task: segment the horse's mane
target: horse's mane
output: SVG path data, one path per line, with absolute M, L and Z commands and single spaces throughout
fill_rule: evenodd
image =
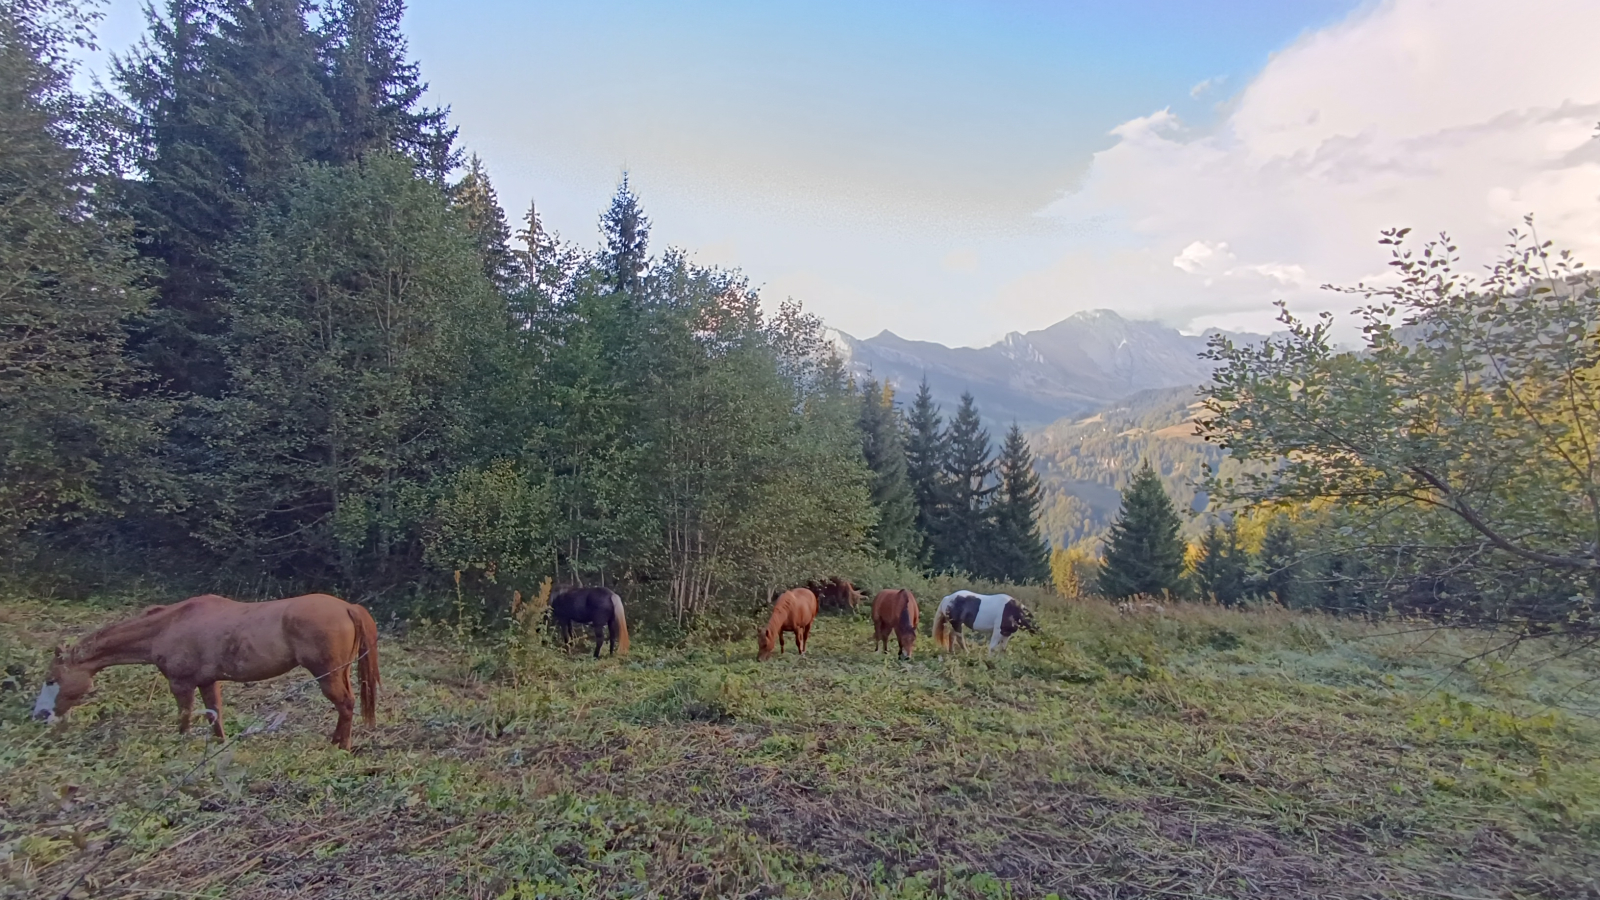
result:
M 897 618 L 901 629 L 909 631 L 915 629 L 915 624 L 912 619 L 912 608 L 913 595 L 909 590 L 901 588 L 897 593 L 896 599 L 899 606 Z
M 146 627 L 157 624 L 156 620 L 167 615 L 184 611 L 187 607 L 188 600 L 172 604 L 160 604 L 148 606 L 137 615 L 110 623 L 85 635 L 73 645 L 65 649 L 63 656 L 69 663 L 78 663 L 91 656 L 109 642 L 124 636 L 128 631 L 139 631 Z
M 798 602 L 795 593 L 796 589 L 789 589 L 779 595 L 772 608 L 769 620 L 762 633 L 768 635 L 771 640 L 776 641 L 776 632 L 782 631 L 782 626 L 790 620 L 790 612 Z M 814 609 L 813 614 L 819 611 Z

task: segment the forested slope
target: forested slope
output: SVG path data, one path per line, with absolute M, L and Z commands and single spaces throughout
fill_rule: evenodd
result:
M 1078 419 L 1062 419 L 1029 435 L 1036 455 L 1044 497 L 1041 527 L 1054 546 L 1066 547 L 1102 536 L 1120 510 L 1120 491 L 1137 468 L 1145 461 L 1150 462 L 1181 511 L 1195 504 L 1206 465 L 1220 466 L 1224 453 L 1195 436 L 1193 418 L 1200 408 L 1196 389 L 1181 387 L 1139 392 Z M 1188 525 L 1189 536 L 1196 536 L 1203 527 L 1197 518 Z

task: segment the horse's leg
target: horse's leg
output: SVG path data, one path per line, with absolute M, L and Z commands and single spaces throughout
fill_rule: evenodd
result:
M 594 659 L 599 660 L 602 647 L 605 641 L 605 625 L 598 623 L 591 623 L 591 632 L 594 646 L 593 653 Z
M 1005 641 L 1005 637 L 1001 628 L 997 624 L 989 641 L 988 652 L 992 654 L 1003 649 Z
M 180 734 L 187 734 L 191 726 L 196 687 L 191 684 L 183 684 L 169 679 L 169 685 L 172 693 L 178 705 L 179 713 L 179 726 L 178 730 Z
M 799 654 L 804 656 L 811 626 L 808 624 L 797 632 L 796 640 Z
M 212 730 L 215 737 L 221 740 L 226 738 L 222 721 L 222 708 L 220 682 L 214 681 L 200 686 L 201 696 L 206 708 L 212 719 Z
M 351 733 L 355 707 L 354 693 L 351 686 L 350 664 L 344 664 L 317 679 L 324 696 L 335 706 L 338 716 L 337 724 L 331 739 L 332 743 L 347 751 L 351 750 Z M 331 665 L 326 669 L 334 669 Z

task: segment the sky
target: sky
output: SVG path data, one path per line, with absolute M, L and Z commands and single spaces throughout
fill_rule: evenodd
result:
M 839 329 L 863 338 L 881 331 L 958 346 L 985 346 L 1009 332 L 1043 328 L 1079 310 L 1105 308 L 1182 327 L 1270 328 L 1277 298 L 1303 313 L 1354 305 L 1319 286 L 1384 278 L 1386 257 L 1376 241 L 1382 227 L 1451 232 L 1469 265 L 1490 262 L 1509 230 L 1531 212 L 1541 233 L 1600 266 L 1600 57 L 1590 45 L 1600 30 L 1600 4 L 1589 0 L 1082 0 L 625 1 L 413 0 L 404 26 L 434 103 L 449 105 L 466 149 L 481 156 L 513 223 L 535 202 L 546 226 L 585 246 L 598 243 L 598 218 L 625 170 L 653 222 L 653 246 L 680 246 L 701 263 L 741 268 L 771 306 L 792 297 Z M 85 78 L 105 69 L 104 52 L 128 48 L 143 28 L 136 0 L 109 0 L 99 53 L 85 59 Z

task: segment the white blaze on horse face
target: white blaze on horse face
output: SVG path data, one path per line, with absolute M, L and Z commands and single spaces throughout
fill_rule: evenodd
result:
M 55 708 L 56 699 L 60 690 L 60 685 L 55 682 L 47 682 L 43 687 L 35 703 L 32 713 L 32 718 L 36 720 L 43 720 L 47 722 L 52 722 L 56 719 Z

